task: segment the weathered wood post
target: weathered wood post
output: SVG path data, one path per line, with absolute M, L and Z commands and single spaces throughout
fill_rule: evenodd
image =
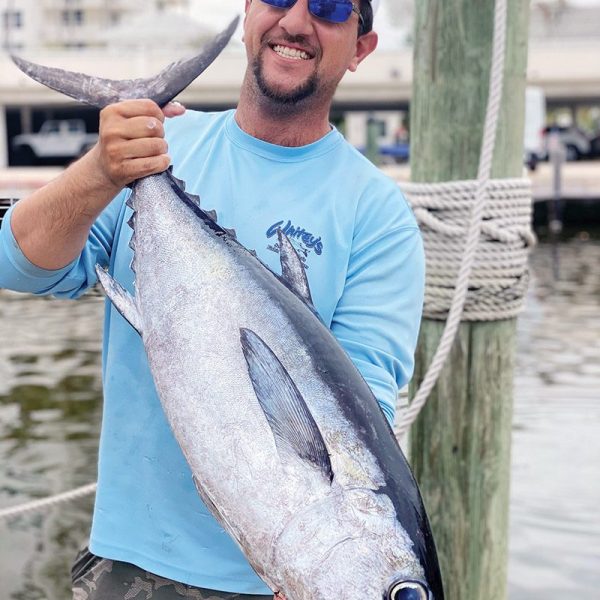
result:
M 410 459 L 425 499 L 437 543 L 446 589 L 446 600 L 502 600 L 506 599 L 510 452 L 512 413 L 512 381 L 516 320 L 462 323 L 447 363 L 423 413 L 411 430 Z M 411 170 L 414 183 L 476 179 L 487 100 L 493 41 L 494 0 L 415 0 L 416 19 L 411 134 Z M 509 0 L 504 92 L 492 173 L 493 179 L 522 176 L 523 149 L 524 95 L 529 15 L 529 0 Z M 424 319 L 421 332 L 412 394 L 423 378 L 441 336 L 444 322 Z

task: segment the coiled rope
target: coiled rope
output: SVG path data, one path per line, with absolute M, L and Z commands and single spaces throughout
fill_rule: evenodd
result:
M 507 26 L 507 0 L 496 0 L 495 7 L 492 63 L 487 107 L 477 180 L 437 184 L 405 184 L 401 186 L 415 209 L 415 215 L 423 227 L 425 250 L 430 252 L 426 300 L 425 315 L 434 318 L 443 318 L 447 311 L 447 322 L 432 362 L 412 402 L 401 413 L 396 429 L 400 437 L 406 433 L 423 408 L 442 370 L 455 338 L 466 306 L 470 309 L 467 318 L 474 320 L 508 318 L 516 315 L 522 303 L 527 281 L 527 250 L 535 241 L 530 229 L 531 195 L 527 180 L 490 180 L 503 89 Z M 449 259 L 448 249 L 459 246 L 462 259 L 458 272 Z M 508 252 L 504 260 L 495 258 L 498 252 Z M 447 302 L 451 295 L 451 305 L 447 309 Z M 467 222 L 466 232 L 460 225 Z M 473 291 L 467 302 L 470 286 Z
M 529 248 L 536 242 L 531 227 L 531 186 L 527 179 L 490 180 L 486 189 L 487 197 L 483 206 L 482 219 L 479 223 L 480 231 L 475 253 L 470 260 L 467 291 L 459 317 L 464 321 L 481 321 L 514 318 L 521 309 L 528 282 L 527 260 Z M 430 319 L 441 320 L 448 318 L 460 276 L 460 266 L 467 258 L 464 247 L 466 231 L 478 188 L 476 181 L 456 181 L 451 183 L 431 184 L 409 184 L 403 188 L 408 197 L 420 226 L 425 246 L 427 279 L 424 307 L 424 316 Z
M 404 435 L 420 413 L 441 372 L 462 320 L 494 320 L 514 317 L 519 312 L 527 285 L 527 249 L 536 242 L 530 226 L 531 214 L 531 193 L 529 179 L 511 179 L 491 180 L 490 176 L 502 95 L 507 25 L 507 0 L 496 0 L 492 65 L 484 134 L 477 180 L 429 184 L 402 183 L 402 188 L 412 206 L 423 233 L 428 272 L 424 311 L 426 317 L 436 319 L 447 318 L 446 326 L 432 362 L 418 391 L 408 408 L 403 408 L 395 429 L 399 436 Z M 95 493 L 97 486 L 93 483 L 59 495 L 0 510 L 0 521 L 50 507 Z

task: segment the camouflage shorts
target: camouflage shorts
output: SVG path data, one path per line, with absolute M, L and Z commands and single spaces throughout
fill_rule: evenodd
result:
M 273 596 L 263 596 L 221 592 L 190 586 L 157 576 L 128 563 L 101 558 L 94 555 L 86 549 L 79 553 L 71 573 L 73 588 L 73 600 L 181 600 L 181 598 L 199 600 L 273 600 Z

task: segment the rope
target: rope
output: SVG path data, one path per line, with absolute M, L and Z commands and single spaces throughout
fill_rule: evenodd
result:
M 95 493 L 97 486 L 95 482 L 76 489 L 47 498 L 26 503 L 21 505 L 0 510 L 0 521 L 7 519 L 11 519 L 24 514 L 41 510 L 69 501 L 81 498 Z
M 474 188 L 474 203 L 470 211 L 465 241 L 462 251 L 463 258 L 456 278 L 454 296 L 448 314 L 447 322 L 439 345 L 426 375 L 410 406 L 404 411 L 399 420 L 397 430 L 402 436 L 417 418 L 440 374 L 455 338 L 466 302 L 470 275 L 474 265 L 484 220 L 486 201 L 490 195 L 491 183 L 490 179 L 504 80 L 504 70 L 507 24 L 507 0 L 496 0 L 495 8 L 493 50 L 490 83 L 483 139 L 477 178 L 475 182 L 434 185 L 419 185 L 413 184 L 405 186 L 409 196 L 411 191 L 423 190 L 430 191 L 446 190 L 458 193 L 462 185 Z M 440 226 L 440 219 L 434 222 L 433 215 L 426 216 L 417 204 L 417 211 L 422 219 L 428 220 L 429 226 Z M 453 236 L 460 235 L 457 227 L 450 226 L 446 230 L 447 234 Z M 442 201 L 435 201 L 435 208 L 443 208 Z M 494 234 L 499 232 L 494 228 Z
M 462 321 L 481 321 L 513 318 L 520 312 L 528 282 L 527 261 L 529 248 L 535 244 L 535 237 L 531 229 L 531 187 L 528 179 L 490 180 L 487 189 L 488 198 L 483 210 L 476 256 L 472 262 L 468 278 L 468 290 L 462 312 Z M 407 184 L 402 187 L 412 206 L 423 236 L 427 266 L 427 284 L 425 294 L 424 317 L 442 320 L 447 318 L 454 298 L 460 266 L 464 256 L 464 241 L 468 233 L 464 224 L 468 222 L 475 202 L 478 186 L 476 181 L 456 181 L 451 183 L 429 184 Z

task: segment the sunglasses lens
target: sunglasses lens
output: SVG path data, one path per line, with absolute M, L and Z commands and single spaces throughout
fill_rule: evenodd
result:
M 309 0 L 309 8 L 311 13 L 319 18 L 336 23 L 342 23 L 348 20 L 348 19 L 352 13 L 353 6 L 351 0 Z
M 342 23 L 348 20 L 352 12 L 353 6 L 351 0 L 309 0 L 309 9 L 312 14 L 317 17 L 335 23 Z M 262 0 L 262 2 L 276 8 L 285 9 L 289 9 L 295 4 L 297 0 Z
M 296 0 L 262 0 L 262 2 L 271 6 L 282 9 L 287 9 L 292 7 L 296 2 Z

